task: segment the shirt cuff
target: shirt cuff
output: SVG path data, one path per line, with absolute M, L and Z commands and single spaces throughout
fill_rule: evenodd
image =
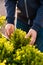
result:
M 14 19 L 16 18 L 12 17 L 14 18 L 10 17 L 6 17 L 7 23 L 14 24 Z
M 38 32 L 40 28 L 37 24 L 33 24 L 33 26 L 31 28 L 35 30 L 37 32 Z

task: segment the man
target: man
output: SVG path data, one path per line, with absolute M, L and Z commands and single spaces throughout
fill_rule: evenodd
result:
M 20 13 L 18 13 L 17 22 L 16 27 L 19 28 L 20 28 L 28 33 L 27 34 L 25 37 L 25 38 L 29 38 L 27 37 L 31 36 L 31 40 L 30 44 L 33 45 L 35 42 L 35 40 L 38 48 L 39 49 L 42 51 L 43 51 L 43 39 L 42 41 L 43 37 L 43 0 L 18 0 L 18 3 L 17 2 L 17 0 L 5 0 L 5 4 L 7 13 L 7 17 L 5 18 L 7 18 L 7 22 L 8 22 L 5 28 L 6 30 L 6 35 L 9 36 L 10 36 L 10 35 L 14 30 L 14 22 L 15 16 L 14 18 L 16 5 L 17 4 L 18 8 L 20 11 Z M 37 38 L 37 40 L 35 39 Z M 37 37 L 37 36 L 38 36 L 39 37 Z

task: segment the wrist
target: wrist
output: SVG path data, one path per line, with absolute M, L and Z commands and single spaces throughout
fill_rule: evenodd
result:
M 38 25 L 34 24 L 31 28 L 35 30 L 37 33 L 39 31 L 40 27 Z
M 14 21 L 15 17 L 6 17 L 7 21 L 7 23 L 14 24 Z
M 5 27 L 5 29 L 8 28 L 13 28 L 14 29 L 15 28 L 14 24 L 7 23 Z

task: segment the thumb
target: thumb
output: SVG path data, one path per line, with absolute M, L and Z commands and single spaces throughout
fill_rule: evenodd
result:
M 30 34 L 32 33 L 28 32 L 25 37 L 26 38 L 30 37 L 32 35 Z

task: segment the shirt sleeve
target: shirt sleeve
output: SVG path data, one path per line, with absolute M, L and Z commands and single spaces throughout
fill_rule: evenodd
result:
M 40 0 L 40 7 L 38 9 L 36 16 L 35 20 L 34 18 L 32 29 L 36 30 L 38 32 L 41 27 L 43 27 L 43 0 Z
M 15 12 L 15 11 L 17 0 L 5 0 L 5 5 L 7 14 L 6 18 L 8 23 L 14 24 L 14 20 L 15 16 L 14 18 Z

